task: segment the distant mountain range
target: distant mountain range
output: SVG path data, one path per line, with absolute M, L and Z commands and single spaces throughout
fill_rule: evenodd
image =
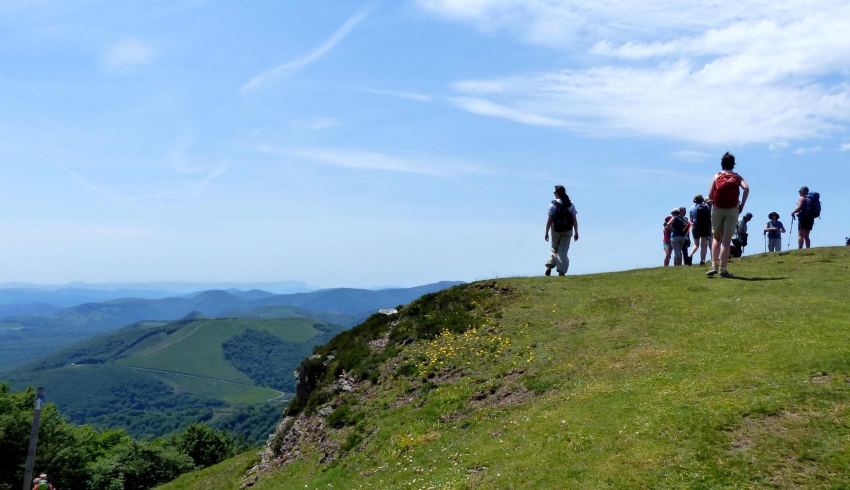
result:
M 45 285 L 17 282 L 0 283 L 0 294 L 3 290 L 14 289 L 21 289 L 43 291 L 57 291 L 66 289 L 91 291 L 110 292 L 125 290 L 144 291 L 150 291 L 164 293 L 164 297 L 174 296 L 208 290 L 225 290 L 229 289 L 246 290 L 258 289 L 270 292 L 274 294 L 288 294 L 302 292 L 307 292 L 317 289 L 299 281 L 255 282 L 215 282 L 211 283 L 197 282 L 162 282 L 108 283 L 89 283 L 77 281 L 61 285 Z M 138 297 L 148 297 L 140 294 L 131 294 L 122 296 L 114 296 L 108 299 L 131 296 Z
M 27 326 L 70 325 L 103 328 L 115 328 L 146 320 L 178 320 L 195 310 L 209 317 L 218 317 L 225 313 L 233 314 L 250 311 L 265 307 L 286 305 L 317 311 L 356 315 L 375 312 L 380 309 L 405 304 L 425 294 L 438 291 L 460 283 L 454 282 L 441 282 L 412 288 L 372 290 L 341 288 L 294 294 L 277 295 L 259 290 L 230 292 L 219 290 L 206 291 L 190 297 L 174 297 L 158 299 L 125 298 L 93 303 L 87 303 L 43 315 L 7 316 L 6 321 L 15 322 Z
M 0 324 L 0 370 L 6 369 L 26 360 L 37 357 L 114 329 L 142 321 L 178 321 L 194 311 L 211 318 L 220 317 L 251 319 L 265 319 L 307 317 L 347 327 L 355 325 L 381 308 L 390 308 L 407 303 L 425 294 L 438 291 L 461 283 L 446 281 L 412 288 L 373 290 L 342 288 L 292 294 L 276 294 L 261 290 L 213 290 L 166 298 L 121 298 L 84 303 L 61 309 L 42 302 L 13 305 L 0 305 Z M 21 290 L 6 290 L 0 292 L 7 293 L 23 298 Z M 67 289 L 45 293 L 70 295 Z

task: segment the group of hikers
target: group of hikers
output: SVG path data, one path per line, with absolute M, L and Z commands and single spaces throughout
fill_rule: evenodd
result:
M 694 206 L 686 216 L 685 207 L 674 208 L 664 221 L 663 230 L 664 265 L 668 267 L 672 254 L 674 266 L 691 265 L 696 252 L 700 250 L 700 265 L 705 265 L 707 252 L 710 246 L 711 254 L 711 265 L 706 275 L 713 276 L 719 272 L 721 277 L 734 277 L 727 269 L 729 257 L 740 257 L 748 243 L 748 225 L 754 214 L 748 212 L 742 215 L 750 190 L 746 180 L 734 171 L 736 157 L 726 152 L 721 159 L 721 171 L 712 178 L 707 200 L 699 193 L 693 198 Z M 792 221 L 798 220 L 798 248 L 811 248 L 810 233 L 821 210 L 819 194 L 804 186 L 799 189 L 799 198 L 796 206 L 791 213 Z M 765 252 L 778 252 L 782 250 L 782 234 L 787 232 L 776 211 L 770 213 L 763 230 L 765 241 Z M 689 230 L 694 239 L 693 246 L 689 251 Z
M 43 473 L 37 477 L 32 480 L 32 490 L 56 490 L 54 486 L 48 481 L 47 474 Z
M 700 253 L 699 265 L 705 265 L 709 253 L 710 266 L 706 275 L 711 277 L 719 273 L 720 277 L 729 278 L 735 277 L 726 269 L 730 257 L 740 257 L 748 243 L 748 224 L 753 217 L 752 213 L 742 214 L 751 190 L 745 179 L 734 171 L 735 157 L 727 151 L 721 158 L 721 171 L 712 178 L 707 198 L 698 193 L 693 200 L 694 205 L 689 211 L 684 207 L 674 208 L 664 220 L 663 227 L 664 266 L 669 266 L 672 257 L 674 266 L 692 265 L 696 252 Z M 568 252 L 571 238 L 577 241 L 579 237 L 577 212 L 564 187 L 558 184 L 554 190 L 555 198 L 550 204 L 544 239 L 549 242 L 551 237 L 549 258 L 545 264 L 545 275 L 550 276 L 554 268 L 561 277 L 567 273 L 569 266 Z M 819 194 L 805 186 L 800 188 L 798 204 L 791 213 L 793 229 L 794 220 L 798 220 L 798 248 L 810 248 L 810 233 L 821 210 Z M 787 232 L 776 211 L 769 213 L 764 229 L 766 252 L 778 252 L 782 250 L 782 234 Z M 693 237 L 692 244 L 689 235 Z

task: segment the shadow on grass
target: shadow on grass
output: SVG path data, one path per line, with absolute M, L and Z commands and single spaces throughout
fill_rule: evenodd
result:
M 789 278 L 785 277 L 744 277 L 736 276 L 731 279 L 737 280 L 748 281 L 767 281 L 786 280 Z

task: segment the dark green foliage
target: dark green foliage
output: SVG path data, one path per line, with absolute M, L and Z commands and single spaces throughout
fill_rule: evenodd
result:
M 344 452 L 348 452 L 360 446 L 360 445 L 363 440 L 363 436 L 359 432 L 353 431 L 348 435 L 343 443 L 340 448 Z
M 343 404 L 338 407 L 328 416 L 327 421 L 331 427 L 339 429 L 347 425 L 351 425 L 357 422 L 362 416 L 352 410 L 348 404 Z
M 191 425 L 180 433 L 168 439 L 166 443 L 182 453 L 186 454 L 192 459 L 195 466 L 202 468 L 213 465 L 247 450 L 244 440 L 236 441 L 229 432 L 213 428 L 206 425 L 197 423 Z
M 232 338 L 222 345 L 225 359 L 229 361 L 238 369 L 262 386 L 266 386 L 290 393 L 295 391 L 295 380 L 291 374 L 302 360 L 310 355 L 314 346 L 327 342 L 342 327 L 329 326 L 317 323 L 314 327 L 322 332 L 305 342 L 286 342 L 268 332 L 249 329 L 242 334 Z
M 146 490 L 171 481 L 181 474 L 193 470 L 195 466 L 190 456 L 171 446 L 154 443 L 129 441 L 116 446 L 107 456 L 96 461 L 91 467 L 90 489 Z
M 166 440 L 135 442 L 121 430 L 97 430 L 89 426 L 77 426 L 68 422 L 62 417 L 54 404 L 48 403 L 42 409 L 35 473 L 47 472 L 51 483 L 62 490 L 125 489 L 145 490 L 174 479 L 180 474 L 195 468 L 212 465 L 247 449 L 244 439 L 236 442 L 230 433 L 200 424 L 195 424 Z M 36 391 L 30 388 L 13 394 L 4 382 L 0 387 L 0 482 L 22 482 Z
M 407 377 L 412 376 L 417 373 L 418 373 L 418 369 L 415 364 L 410 363 L 404 364 L 400 366 L 396 371 L 396 375 L 400 377 Z
M 275 427 L 280 421 L 285 407 L 281 404 L 265 404 L 261 405 L 241 407 L 234 413 L 207 423 L 212 426 L 243 437 L 251 444 L 262 444 L 266 442 L 270 434 L 274 433 Z

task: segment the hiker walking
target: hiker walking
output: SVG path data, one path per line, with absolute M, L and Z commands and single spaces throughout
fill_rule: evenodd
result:
M 821 210 L 819 196 L 818 192 L 810 193 L 808 186 L 803 186 L 799 191 L 800 197 L 797 205 L 792 212 L 792 222 L 795 215 L 798 221 L 798 248 L 802 249 L 805 244 L 805 248 L 810 248 L 810 231 L 812 230 L 815 218 L 819 217 Z
M 769 220 L 765 226 L 764 231 L 768 241 L 768 252 L 781 252 L 781 234 L 786 232 L 783 224 L 779 221 L 780 217 L 777 212 L 771 212 L 769 215 Z
M 704 199 L 703 194 L 698 194 L 693 198 L 694 206 L 690 211 L 690 220 L 693 239 L 693 246 L 689 254 L 693 258 L 697 250 L 700 249 L 700 260 L 699 265 L 705 265 L 705 261 L 711 238 L 711 209 Z
M 556 185 L 554 192 L 556 199 L 551 202 L 548 212 L 548 217 L 544 239 L 549 242 L 551 228 L 552 236 L 549 260 L 545 264 L 546 268 L 545 275 L 550 277 L 552 269 L 556 268 L 559 276 L 563 276 L 567 273 L 569 266 L 568 254 L 571 236 L 576 242 L 579 238 L 577 215 L 577 211 L 566 192 L 564 186 Z
M 680 208 L 674 208 L 671 212 L 672 218 L 666 222 L 666 230 L 669 234 L 669 241 L 674 257 L 674 266 L 683 266 L 683 253 L 685 240 L 687 237 L 687 224 L 681 215 L 682 213 Z
M 743 211 L 749 192 L 749 186 L 743 178 L 733 171 L 735 164 L 735 157 L 727 151 L 721 159 L 721 172 L 715 175 L 710 185 L 709 194 L 713 208 L 711 212 L 713 235 L 711 250 L 711 265 L 706 275 L 711 277 L 720 272 L 720 276 L 728 278 L 734 277 L 727 269 L 731 240 L 736 231 L 738 215 Z M 743 195 L 739 192 L 743 188 Z
M 47 474 L 43 473 L 33 480 L 32 490 L 55 490 L 55 487 L 49 482 L 47 478 Z

